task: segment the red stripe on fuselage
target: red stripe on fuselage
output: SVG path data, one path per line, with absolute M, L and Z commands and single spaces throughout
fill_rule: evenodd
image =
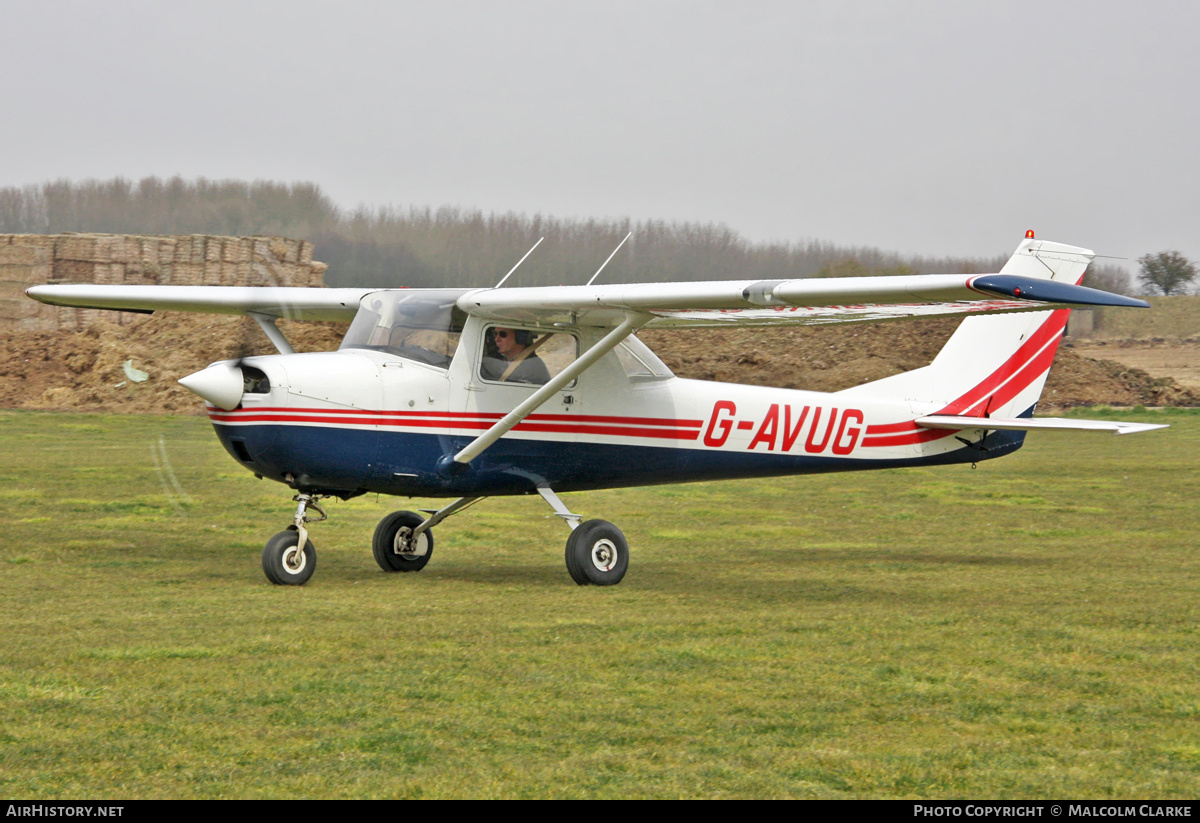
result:
M 228 412 L 209 409 L 210 420 L 219 423 L 315 423 L 329 425 L 344 425 L 451 429 L 481 431 L 490 428 L 502 415 L 484 414 L 429 412 L 374 412 L 366 410 L 314 409 L 290 409 L 279 407 L 264 407 L 260 409 L 240 409 Z M 514 428 L 519 431 L 588 434 L 678 440 L 697 440 L 702 421 L 658 419 L 633 417 L 550 415 L 531 415 Z
M 865 436 L 860 444 L 864 447 L 878 447 L 908 445 L 935 440 L 948 436 L 953 432 L 917 427 L 914 423 L 915 431 L 902 434 L 877 436 Z
M 498 413 L 430 411 L 375 410 L 336 408 L 314 408 L 264 407 L 244 407 L 229 411 L 209 409 L 210 416 L 214 414 L 223 415 L 230 419 L 242 419 L 266 413 L 297 416 L 324 415 L 341 417 L 356 416 L 379 418 L 399 418 L 417 420 L 429 419 L 439 421 L 481 421 L 489 425 L 501 419 L 505 415 Z M 705 421 L 698 420 L 594 415 L 547 414 L 531 414 L 524 420 L 534 422 L 559 422 L 627 426 L 675 427 L 700 429 Z
M 866 436 L 889 434 L 901 432 L 910 432 L 919 429 L 913 421 L 904 421 L 899 423 L 876 425 L 869 425 L 866 430 Z

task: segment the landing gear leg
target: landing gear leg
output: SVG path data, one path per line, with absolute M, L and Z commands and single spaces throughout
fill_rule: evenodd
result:
M 539 493 L 572 530 L 565 549 L 565 561 L 569 575 L 579 585 L 615 585 L 623 579 L 629 565 L 629 551 L 627 542 L 622 532 L 612 523 L 599 519 L 582 522 L 582 517 L 571 512 L 549 487 L 538 487 Z
M 269 581 L 277 585 L 302 585 L 310 579 L 316 568 L 316 550 L 309 538 L 306 525 L 311 522 L 320 522 L 327 519 L 327 515 L 316 501 L 325 495 L 313 495 L 301 492 L 292 499 L 298 503 L 293 525 L 286 530 L 275 535 L 266 543 L 262 557 L 263 570 Z M 318 513 L 319 517 L 310 517 L 307 512 L 310 507 Z

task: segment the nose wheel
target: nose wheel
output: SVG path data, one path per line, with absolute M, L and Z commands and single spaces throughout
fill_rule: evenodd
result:
M 277 585 L 302 585 L 309 580 L 315 571 L 317 559 L 315 549 L 312 542 L 306 539 L 302 549 L 299 542 L 300 536 L 297 530 L 289 529 L 275 535 L 267 542 L 262 555 L 263 570 L 269 581 Z
M 273 536 L 265 545 L 262 556 L 263 571 L 270 582 L 277 585 L 303 585 L 312 577 L 316 567 L 316 552 L 312 542 L 308 538 L 307 523 L 324 521 L 327 516 L 316 500 L 324 495 L 300 493 L 293 498 L 298 504 L 293 524 L 288 529 Z M 307 513 L 310 507 L 320 515 L 312 518 Z

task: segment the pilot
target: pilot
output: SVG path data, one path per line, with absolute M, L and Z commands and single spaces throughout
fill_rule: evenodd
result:
M 489 330 L 489 339 L 498 356 L 485 355 L 482 368 L 484 378 L 495 380 L 542 385 L 549 381 L 550 375 L 545 363 L 536 355 L 532 332 L 501 327 Z

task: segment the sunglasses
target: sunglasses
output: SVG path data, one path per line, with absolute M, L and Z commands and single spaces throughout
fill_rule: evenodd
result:
M 503 339 L 507 338 L 511 336 L 515 336 L 514 332 L 503 330 L 494 330 L 494 337 L 497 339 Z

